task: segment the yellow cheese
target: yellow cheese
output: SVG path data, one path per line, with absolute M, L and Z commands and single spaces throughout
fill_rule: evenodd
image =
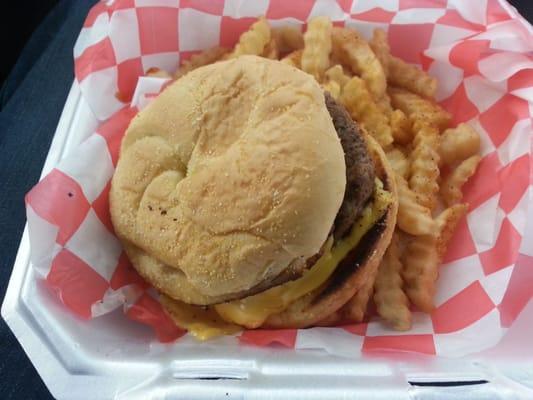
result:
M 382 183 L 376 180 L 376 185 L 373 202 L 365 208 L 360 217 L 355 223 L 349 236 L 339 241 L 332 249 L 325 252 L 311 269 L 305 272 L 301 278 L 267 290 L 261 293 L 238 300 L 226 303 L 215 305 L 215 309 L 223 319 L 250 328 L 258 328 L 270 315 L 281 312 L 297 299 L 316 289 L 329 279 L 337 266 L 359 242 L 370 229 L 385 213 L 392 200 L 391 194 L 383 190 Z
M 199 340 L 205 340 L 219 336 L 233 334 L 243 329 L 239 326 L 226 322 L 217 314 L 215 310 L 205 307 L 191 305 L 175 300 L 163 300 L 164 305 L 171 316 L 175 324 L 181 328 L 185 329 Z

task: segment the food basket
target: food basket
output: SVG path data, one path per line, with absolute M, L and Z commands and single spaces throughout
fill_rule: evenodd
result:
M 368 398 L 427 399 L 449 397 L 460 399 L 533 399 L 533 349 L 529 339 L 533 333 L 533 222 L 532 193 L 533 37 L 531 28 L 505 1 L 485 0 L 478 3 L 448 0 L 314 1 L 280 1 L 122 0 L 98 3 L 90 12 L 74 49 L 76 75 L 37 186 L 26 196 L 28 219 L 1 312 L 53 395 L 61 399 L 129 399 L 332 398 L 357 397 Z M 313 15 L 329 15 L 336 25 L 353 26 L 367 37 L 376 26 L 388 30 L 393 53 L 439 77 L 438 101 L 454 114 L 454 123 L 468 122 L 481 132 L 483 162 L 466 195 L 471 207 L 467 218 L 460 226 L 440 272 L 437 308 L 431 316 L 415 312 L 412 331 L 397 333 L 386 328 L 376 319 L 364 324 L 326 328 L 249 331 L 200 343 L 172 325 L 162 312 L 153 292 L 130 270 L 108 220 L 107 195 L 121 137 L 131 117 L 159 91 L 166 81 L 142 76 L 152 66 L 173 72 L 180 60 L 216 43 L 230 45 L 261 14 L 273 25 L 303 25 Z

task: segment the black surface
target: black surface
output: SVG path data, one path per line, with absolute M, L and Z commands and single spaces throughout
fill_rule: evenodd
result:
M 508 2 L 514 6 L 520 13 L 523 17 L 527 19 L 530 23 L 533 21 L 533 1 L 531 0 L 508 0 Z
M 57 0 L 28 0 L 24 1 L 11 1 L 2 3 L 2 9 L 0 29 L 0 38 L 2 45 L 2 62 L 0 68 L 0 82 L 4 81 L 27 41 L 32 34 L 35 28 L 58 2 Z
M 444 387 L 461 386 L 465 386 L 480 385 L 488 383 L 488 381 L 486 380 L 470 380 L 468 381 L 460 381 L 440 382 L 438 385 L 433 382 L 423 382 L 409 381 L 409 384 L 413 386 L 420 386 L 424 387 L 439 386 Z
M 89 8 L 89 1 L 61 1 L 46 18 L 27 44 L 1 94 L 2 110 L 0 114 L 0 271 L 0 299 L 3 299 L 25 221 L 23 197 L 28 190 L 38 179 L 57 123 L 73 79 L 72 49 Z M 18 343 L 4 322 L 0 319 L 0 400 L 45 399 L 52 398 L 48 391 Z
M 30 38 L 0 93 L 0 299 L 3 299 L 25 221 L 23 196 L 38 179 L 58 120 L 73 79 L 72 48 L 92 1 L 39 1 L 3 2 L 2 7 L 15 8 L 14 13 L 2 11 L 1 37 L 3 42 L 1 80 L 11 68 L 14 60 L 21 50 L 21 46 L 42 16 L 54 3 L 58 3 Z M 0 319 L 0 399 L 6 400 L 25 399 L 47 399 L 52 398 L 20 346 L 4 322 Z M 510 0 L 530 22 L 533 18 L 533 0 Z

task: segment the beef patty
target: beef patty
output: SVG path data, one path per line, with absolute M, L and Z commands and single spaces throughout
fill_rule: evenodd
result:
M 351 118 L 349 114 L 343 106 L 339 104 L 326 91 L 325 96 L 325 103 L 330 114 L 336 131 L 339 137 L 345 154 L 346 174 L 346 187 L 343 201 L 335 220 L 333 231 L 335 240 L 341 238 L 347 234 L 356 219 L 373 193 L 375 173 L 373 163 L 367 149 L 366 144 L 356 124 Z

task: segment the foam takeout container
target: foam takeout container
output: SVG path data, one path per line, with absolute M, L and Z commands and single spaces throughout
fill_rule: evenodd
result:
M 533 280 L 531 154 L 533 79 L 525 70 L 531 67 L 531 28 L 503 1 L 486 0 L 475 7 L 459 1 L 295 1 L 225 2 L 128 0 L 98 3 L 89 15 L 74 50 L 77 78 L 70 91 L 41 176 L 42 182 L 27 196 L 28 220 L 1 312 L 54 396 L 58 398 L 117 399 L 271 398 L 275 397 L 336 398 L 356 395 L 375 398 L 440 398 L 452 395 L 459 399 L 494 398 L 533 398 L 533 347 L 529 344 L 533 329 L 533 305 L 529 281 Z M 366 35 L 375 27 L 387 28 L 403 40 L 414 33 L 426 44 L 398 51 L 409 61 L 417 62 L 441 79 L 438 100 L 453 111 L 457 122 L 468 121 L 482 131 L 486 175 L 498 160 L 497 177 L 506 187 L 490 193 L 472 186 L 467 197 L 475 202 L 465 226 L 471 235 L 475 255 L 464 253 L 465 243 L 456 243 L 442 269 L 437 314 L 428 317 L 416 312 L 413 331 L 400 334 L 383 328 L 378 320 L 351 327 L 249 332 L 201 343 L 166 325 L 151 291 L 126 273 L 118 274 L 114 264 L 109 272 L 103 267 L 113 253 L 121 266 L 121 252 L 114 247 L 112 230 L 106 230 L 105 203 L 102 199 L 117 156 L 113 152 L 129 119 L 152 98 L 165 82 L 151 78 L 137 78 L 151 66 L 173 70 L 179 59 L 219 41 L 228 44 L 261 13 L 274 25 L 303 23 L 310 15 L 327 14 L 337 23 L 356 27 Z M 146 40 L 143 22 L 164 15 L 163 20 L 176 17 L 179 48 L 166 36 L 157 40 Z M 59 193 L 77 201 L 79 194 L 90 205 L 80 220 L 79 209 L 57 208 Z M 104 285 L 100 299 L 95 296 L 94 276 L 84 267 L 94 267 Z M 64 187 L 65 180 L 53 181 L 61 174 L 77 185 Z M 483 242 L 485 230 L 492 232 L 492 242 Z M 435 382 L 456 382 L 450 387 L 435 386 Z M 486 219 L 493 224 L 480 226 L 478 219 Z M 467 261 L 477 257 L 479 266 Z M 61 223 L 66 218 L 70 231 Z

